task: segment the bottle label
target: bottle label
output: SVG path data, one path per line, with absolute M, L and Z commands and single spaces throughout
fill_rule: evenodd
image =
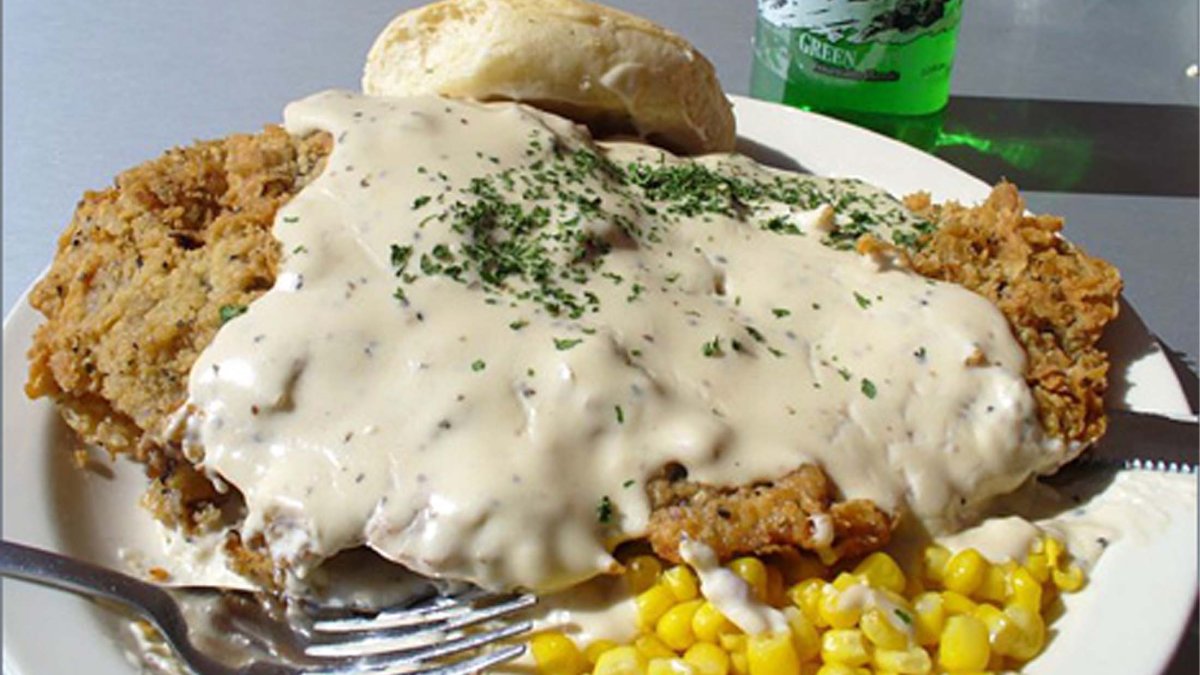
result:
M 757 0 L 760 19 L 760 37 L 766 43 L 758 45 L 760 61 L 785 76 L 790 65 L 820 75 L 847 80 L 888 82 L 900 80 L 902 76 L 895 58 L 886 58 L 886 52 L 901 53 L 910 45 L 932 35 L 956 30 L 961 14 L 961 0 Z

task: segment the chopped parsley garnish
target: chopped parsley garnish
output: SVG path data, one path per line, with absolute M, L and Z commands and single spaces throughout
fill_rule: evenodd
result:
M 614 511 L 614 506 L 608 496 L 604 494 L 596 508 L 597 520 L 603 524 L 607 524 L 611 522 Z
M 763 343 L 766 341 L 764 335 L 758 330 L 752 326 L 745 326 L 746 331 L 756 342 Z
M 723 351 L 721 347 L 719 335 L 710 341 L 705 342 L 702 346 L 702 352 L 705 357 L 713 358 L 723 356 Z
M 528 325 L 528 321 L 523 319 L 519 319 L 513 321 L 509 323 L 509 328 L 513 330 L 520 330 Z
M 852 377 L 852 373 L 846 367 L 840 367 L 837 372 L 845 381 L 849 381 Z
M 783 308 L 773 308 L 772 312 L 776 318 L 783 318 L 788 316 L 792 313 L 790 310 Z
M 307 248 L 302 244 L 297 246 L 292 250 L 293 254 L 307 253 Z
M 614 408 L 616 419 L 619 424 L 624 424 L 625 418 L 624 411 L 620 405 L 615 405 Z
M 581 339 L 566 339 L 554 338 L 553 342 L 556 349 L 560 351 L 570 350 L 584 341 Z
M 244 305 L 236 304 L 228 304 L 220 307 L 219 310 L 219 317 L 222 324 L 223 324 L 246 312 L 248 308 Z
M 408 305 L 408 299 L 406 293 L 402 287 L 397 287 L 393 293 L 393 297 L 404 305 Z
M 412 209 L 417 210 L 425 206 L 431 201 L 431 197 L 427 195 L 423 195 L 417 197 L 412 204 Z
M 871 399 L 874 399 L 877 393 L 876 385 L 870 380 L 864 377 L 861 381 L 861 390 L 864 395 Z
M 391 247 L 391 264 L 395 271 L 395 275 L 398 277 L 402 276 L 406 269 L 413 252 L 413 246 L 401 246 L 393 244 Z
M 636 484 L 636 480 L 632 479 L 627 479 L 629 480 L 624 481 L 622 485 L 623 488 L 629 488 L 635 485 Z
M 471 365 L 471 369 L 476 372 L 483 371 L 486 367 L 486 362 L 481 359 L 476 359 Z
M 912 617 L 906 612 L 901 609 L 897 608 L 892 611 L 904 624 L 908 625 L 912 625 L 913 621 Z
M 286 223 L 295 223 L 299 221 L 299 216 L 285 216 L 281 219 Z
M 923 345 L 913 352 L 914 355 L 918 360 L 923 361 L 926 359 L 927 353 L 926 349 Z
M 865 309 L 871 306 L 872 301 L 868 298 L 855 291 L 853 294 L 855 300 L 860 307 L 861 308 Z

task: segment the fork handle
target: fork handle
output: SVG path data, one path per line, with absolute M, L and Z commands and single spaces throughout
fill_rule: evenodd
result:
M 118 602 L 143 614 L 153 614 L 152 608 L 148 604 L 156 605 L 164 601 L 171 602 L 170 598 L 159 588 L 130 576 L 85 562 L 40 549 L 5 540 L 0 540 L 0 575 L 24 580 L 92 597 L 98 597 Z
M 0 540 L 0 576 L 15 578 L 95 598 L 101 598 L 117 602 L 135 611 L 155 624 L 172 646 L 197 673 L 228 673 L 232 671 L 195 648 L 188 637 L 187 623 L 175 600 L 162 588 L 119 572 L 51 552 L 5 540 Z

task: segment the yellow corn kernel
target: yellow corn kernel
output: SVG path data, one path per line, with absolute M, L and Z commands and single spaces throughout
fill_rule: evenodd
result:
M 974 594 L 979 600 L 997 603 L 1003 603 L 1006 597 L 1008 575 L 1005 569 L 1010 565 L 988 565 L 982 581 Z
M 800 671 L 800 661 L 795 649 L 791 634 L 787 631 L 749 636 L 746 653 L 750 675 L 794 675 Z
M 1055 569 L 1051 571 L 1051 578 L 1055 586 L 1059 589 L 1065 592 L 1072 593 L 1081 589 L 1084 584 L 1084 574 L 1081 568 L 1077 565 L 1071 564 L 1065 570 Z
M 816 658 L 820 654 L 821 642 L 820 633 L 810 620 L 799 610 L 793 607 L 788 607 L 783 611 L 788 622 L 798 657 L 803 662 Z
M 745 634 L 721 634 L 719 643 L 721 647 L 731 654 L 740 652 L 743 653 L 747 650 L 748 638 Z
M 584 656 L 588 663 L 595 666 L 602 654 L 618 646 L 616 642 L 604 639 L 599 639 L 588 644 L 584 650 Z
M 935 592 L 926 592 L 917 597 L 914 602 L 914 620 L 915 636 L 918 644 L 926 646 L 936 644 L 944 627 L 945 617 L 944 601 L 941 595 Z
M 1005 613 L 994 605 L 984 603 L 977 606 L 974 616 L 982 621 L 988 629 L 989 641 L 993 657 L 1010 654 L 1014 643 L 1019 638 L 1019 631 Z
M 1019 605 L 1009 605 L 1004 608 L 1004 613 L 1017 630 L 1017 634 L 1008 650 L 1007 655 L 1022 661 L 1027 661 L 1037 655 L 1045 645 L 1045 625 L 1044 621 L 1039 613 Z
M 941 594 L 946 615 L 967 614 L 971 614 L 975 611 L 976 604 L 964 595 L 953 591 L 943 591 Z
M 753 557 L 743 557 L 732 560 L 729 564 L 729 569 L 748 584 L 752 597 L 760 602 L 765 602 L 767 597 L 767 574 L 766 567 L 762 561 Z
M 1044 549 L 1050 569 L 1058 569 L 1064 561 L 1065 548 L 1062 542 L 1052 537 L 1046 537 L 1044 543 Z
M 546 675 L 577 675 L 583 672 L 585 664 L 583 655 L 572 639 L 559 632 L 546 632 L 534 636 L 530 641 L 530 650 L 538 667 L 539 673 Z
M 968 548 L 960 551 L 952 556 L 947 563 L 944 573 L 943 584 L 946 589 L 970 596 L 979 588 L 987 574 L 990 564 L 977 550 Z
M 721 635 L 728 633 L 735 633 L 739 630 L 724 616 L 716 606 L 709 602 L 704 601 L 692 616 L 692 631 L 698 641 L 717 643 Z
M 767 578 L 766 591 L 766 603 L 776 607 L 781 606 L 786 603 L 786 597 L 784 591 L 784 578 L 782 573 L 778 568 L 773 565 L 766 565 Z
M 866 579 L 868 584 L 873 588 L 889 590 L 896 593 L 903 593 L 908 582 L 905 575 L 894 559 L 882 552 L 876 552 L 869 555 L 855 567 L 854 574 Z
M 1049 563 L 1044 552 L 1036 552 L 1029 555 L 1024 566 L 1034 579 L 1043 584 L 1049 580 L 1050 574 L 1050 568 Z
M 632 646 L 620 646 L 604 652 L 600 656 L 592 675 L 644 675 L 647 665 L 647 659 Z
M 625 565 L 625 579 L 632 593 L 636 595 L 648 590 L 657 582 L 663 566 L 656 557 L 648 555 L 641 555 L 633 558 Z
M 694 668 L 699 675 L 727 675 L 730 668 L 730 657 L 725 651 L 715 644 L 701 642 L 690 647 L 684 655 L 683 659 Z
M 963 614 L 952 616 L 947 619 L 941 638 L 938 651 L 938 663 L 944 669 L 951 672 L 976 671 L 984 669 L 988 664 L 990 653 L 988 630 L 985 624 L 973 616 Z
M 667 587 L 678 601 L 683 602 L 695 599 L 699 594 L 697 579 L 692 570 L 684 565 L 676 565 L 663 572 L 660 578 L 660 582 Z
M 804 613 L 807 618 L 819 627 L 827 625 L 820 616 L 819 604 L 825 588 L 828 584 L 824 580 L 817 578 L 811 578 L 800 582 L 790 588 L 787 594 L 792 603 Z
M 638 626 L 644 630 L 650 630 L 669 609 L 676 604 L 675 597 L 669 588 L 661 584 L 656 584 L 635 597 Z
M 695 675 L 695 670 L 692 666 L 682 659 L 678 658 L 656 658 L 649 661 L 647 668 L 646 675 Z
M 832 586 L 839 591 L 843 591 L 853 586 L 865 584 L 865 579 L 849 572 L 840 572 L 833 581 Z
M 924 649 L 916 646 L 901 650 L 877 649 L 873 655 L 873 664 L 877 671 L 883 671 L 907 675 L 924 675 L 932 671 L 932 662 L 928 652 Z
M 939 585 L 942 582 L 946 566 L 951 556 L 950 551 L 944 547 L 939 545 L 932 545 L 925 548 L 923 555 L 923 566 L 926 579 Z
M 863 633 L 871 643 L 880 648 L 894 650 L 904 650 L 908 645 L 908 637 L 902 630 L 894 626 L 882 609 L 874 608 L 863 613 L 859 625 Z
M 749 675 L 749 664 L 747 656 L 745 652 L 737 652 L 735 653 L 730 653 L 730 663 L 731 671 L 736 675 Z
M 843 602 L 843 594 L 832 587 L 826 587 L 820 599 L 819 606 L 819 614 L 824 625 L 837 629 L 852 628 L 857 624 L 861 616 L 861 607 L 854 603 Z
M 1042 604 L 1043 587 L 1025 567 L 1017 566 L 1009 575 L 1007 584 L 1009 592 L 1007 598 L 1007 603 L 1021 606 L 1035 612 L 1040 612 Z
M 667 611 L 659 620 L 656 625 L 655 633 L 664 643 L 677 652 L 687 650 L 696 640 L 692 626 L 694 617 L 700 607 L 704 604 L 704 600 L 694 600 L 678 604 Z
M 659 638 L 653 634 L 643 634 L 634 639 L 633 645 L 647 660 L 657 658 L 671 658 L 676 655 L 674 651 Z
M 816 671 L 815 675 L 870 675 L 870 670 L 863 668 L 851 666 L 839 663 L 828 663 L 823 665 Z
M 860 666 L 870 662 L 870 656 L 867 641 L 861 631 L 856 629 L 834 629 L 826 632 L 822 637 L 821 657 L 826 663 L 833 662 L 851 666 Z

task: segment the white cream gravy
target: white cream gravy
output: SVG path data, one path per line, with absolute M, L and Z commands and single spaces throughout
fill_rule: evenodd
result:
M 884 194 L 859 182 L 780 173 L 734 155 L 682 160 L 646 145 L 592 142 L 581 127 L 517 104 L 478 104 L 433 98 L 391 99 L 328 91 L 290 105 L 284 114 L 291 133 L 327 131 L 337 140 L 324 172 L 280 211 L 273 230 L 285 253 L 276 286 L 221 329 L 191 371 L 185 450 L 215 476 L 237 487 L 247 499 L 246 535 L 263 534 L 272 552 L 300 574 L 338 551 L 364 544 L 419 573 L 494 586 L 557 590 L 613 569 L 612 546 L 645 532 L 650 507 L 642 485 L 668 462 L 682 463 L 693 480 L 732 485 L 777 477 L 808 461 L 821 464 L 847 498 L 871 498 L 887 509 L 906 509 L 935 532 L 953 526 L 967 510 L 1063 459 L 1041 439 L 1031 396 L 1022 378 L 1024 355 L 995 306 L 960 287 L 929 281 L 893 263 L 829 245 L 830 238 L 864 227 L 899 241 L 917 222 Z M 635 176 L 724 178 L 694 190 L 632 186 Z M 732 192 L 749 183 L 767 187 L 767 196 Z M 965 365 L 979 351 L 987 364 Z M 625 171 L 617 178 L 602 159 Z

